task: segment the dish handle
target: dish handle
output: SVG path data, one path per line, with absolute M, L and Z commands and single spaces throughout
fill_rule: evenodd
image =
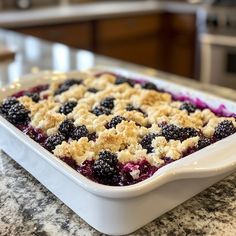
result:
M 223 148 L 222 149 L 220 145 L 213 151 L 215 152 L 207 152 L 207 147 L 204 153 L 202 154 L 201 158 L 196 161 L 182 165 L 174 169 L 172 176 L 173 180 L 179 179 L 194 178 L 204 178 L 217 176 L 222 174 L 229 173 L 232 171 L 236 169 L 236 152 L 234 149 L 230 148 L 227 149 Z

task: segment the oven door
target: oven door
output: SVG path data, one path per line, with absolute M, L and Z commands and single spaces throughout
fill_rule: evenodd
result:
M 236 37 L 228 36 L 212 35 L 206 34 L 201 37 L 201 82 L 215 84 L 231 88 L 236 89 Z

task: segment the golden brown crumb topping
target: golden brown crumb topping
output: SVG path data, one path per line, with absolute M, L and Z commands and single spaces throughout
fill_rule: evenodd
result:
M 89 73 L 81 73 L 80 78 L 82 82 L 79 84 L 73 84 L 64 91 L 56 95 L 55 92 L 60 88 L 62 81 L 52 83 L 46 91 L 41 92 L 40 97 L 47 95 L 47 99 L 41 100 L 37 103 L 33 102 L 31 98 L 26 96 L 19 98 L 20 102 L 30 111 L 31 121 L 31 125 L 42 130 L 50 136 L 58 132 L 59 126 L 66 120 L 71 120 L 75 127 L 85 126 L 89 134 L 94 133 L 97 137 L 90 141 L 88 137 L 81 137 L 77 139 L 69 139 L 56 146 L 53 152 L 56 156 L 61 157 L 69 156 L 73 158 L 78 164 L 82 164 L 86 160 L 96 159 L 100 150 L 109 150 L 117 154 L 118 160 L 122 163 L 139 160 L 144 157 L 153 165 L 159 166 L 164 163 L 163 158 L 168 157 L 174 160 L 181 158 L 183 154 L 190 148 L 194 148 L 198 145 L 199 135 L 191 135 L 183 140 L 170 139 L 162 133 L 162 128 L 163 124 L 169 124 L 184 128 L 191 128 L 209 138 L 214 134 L 216 126 L 223 120 L 231 120 L 236 128 L 236 123 L 234 118 L 227 118 L 217 117 L 213 112 L 208 109 L 201 110 L 197 109 L 190 113 L 184 109 L 180 109 L 183 102 L 173 101 L 169 93 L 161 92 L 151 89 L 145 89 L 139 84 L 131 86 L 127 83 L 115 84 L 116 78 L 114 75 L 103 73 L 98 79 Z M 148 145 L 152 149 L 150 153 L 141 144 L 144 137 L 149 134 L 156 134 Z M 69 102 L 75 102 L 75 107 L 67 114 L 60 113 L 60 108 Z M 96 89 L 95 93 L 90 91 L 91 88 Z M 138 173 L 133 173 L 134 177 Z

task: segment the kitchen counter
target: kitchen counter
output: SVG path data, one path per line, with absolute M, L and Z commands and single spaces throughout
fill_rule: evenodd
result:
M 51 235 L 59 236 L 64 235 L 76 235 L 97 236 L 101 234 L 92 228 L 66 206 L 44 187 L 26 171 L 22 168 L 8 156 L 4 152 L 0 152 L 0 235 L 15 236 L 38 235 L 42 236 Z M 0 63 L 0 86 L 18 80 L 20 76 L 26 73 L 35 73 L 41 70 L 51 70 L 49 69 L 64 71 L 81 69 L 85 69 L 94 66 L 100 67 L 105 65 L 115 67 L 121 67 L 133 70 L 144 74 L 158 76 L 167 80 L 173 81 L 213 93 L 236 100 L 236 94 L 234 90 L 227 89 L 215 86 L 203 85 L 193 81 L 147 68 L 100 56 L 95 55 L 87 51 L 71 49 L 63 45 L 57 44 L 51 44 L 38 39 L 0 30 L 0 44 L 4 44 L 15 50 L 17 54 L 14 62 L 10 62 Z M 236 231 L 236 172 L 230 176 L 206 190 L 169 212 L 165 214 L 131 235 L 135 236 L 142 235 L 235 235 Z
M 80 21 L 92 20 L 110 17 L 132 15 L 143 14 L 148 13 L 159 12 L 164 10 L 170 12 L 194 13 L 198 9 L 199 5 L 194 5 L 186 3 L 179 3 L 168 1 L 157 1 L 153 0 L 145 1 L 134 1 L 129 0 L 125 1 L 116 1 L 106 2 L 90 3 L 78 4 L 70 5 L 72 4 L 51 7 L 17 11 L 16 10 L 0 12 L 0 27 L 20 27 L 53 24 Z

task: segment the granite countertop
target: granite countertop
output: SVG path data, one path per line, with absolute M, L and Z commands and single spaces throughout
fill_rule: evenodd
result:
M 33 177 L 8 156 L 4 152 L 0 152 L 0 235 L 11 236 L 24 236 L 31 235 L 44 236 L 77 235 L 96 236 L 103 235 L 92 228 L 44 187 Z M 161 77 L 207 91 L 222 95 L 236 100 L 235 91 L 228 89 L 215 86 L 202 85 L 202 84 L 151 69 L 126 63 L 108 58 L 95 55 L 89 52 L 81 50 L 73 50 L 63 45 L 57 44 L 52 44 L 30 37 L 23 36 L 13 33 L 0 30 L 0 44 L 4 43 L 13 48 L 18 52 L 14 62 L 0 63 L 0 86 L 19 79 L 22 74 L 51 69 L 65 71 L 76 69 L 84 69 L 94 66 L 102 66 L 106 65 L 116 67 L 122 67 L 134 70 L 144 74 L 153 75 Z M 146 235 L 236 235 L 236 172 L 228 177 L 162 216 L 132 234 L 133 236 Z M 30 50 L 33 46 L 34 50 Z
M 42 8 L 18 11 L 14 10 L 0 12 L 0 27 L 21 27 L 30 26 L 51 24 L 56 23 L 63 23 L 77 21 L 75 22 L 82 21 L 91 20 L 110 17 L 140 14 L 150 13 L 162 11 L 175 12 L 195 13 L 199 6 L 200 5 L 194 5 L 187 3 L 180 3 L 168 1 L 158 1 L 152 0 L 134 1 L 128 0 L 126 1 L 109 1 L 79 4 L 69 5 L 60 5 L 46 8 Z

